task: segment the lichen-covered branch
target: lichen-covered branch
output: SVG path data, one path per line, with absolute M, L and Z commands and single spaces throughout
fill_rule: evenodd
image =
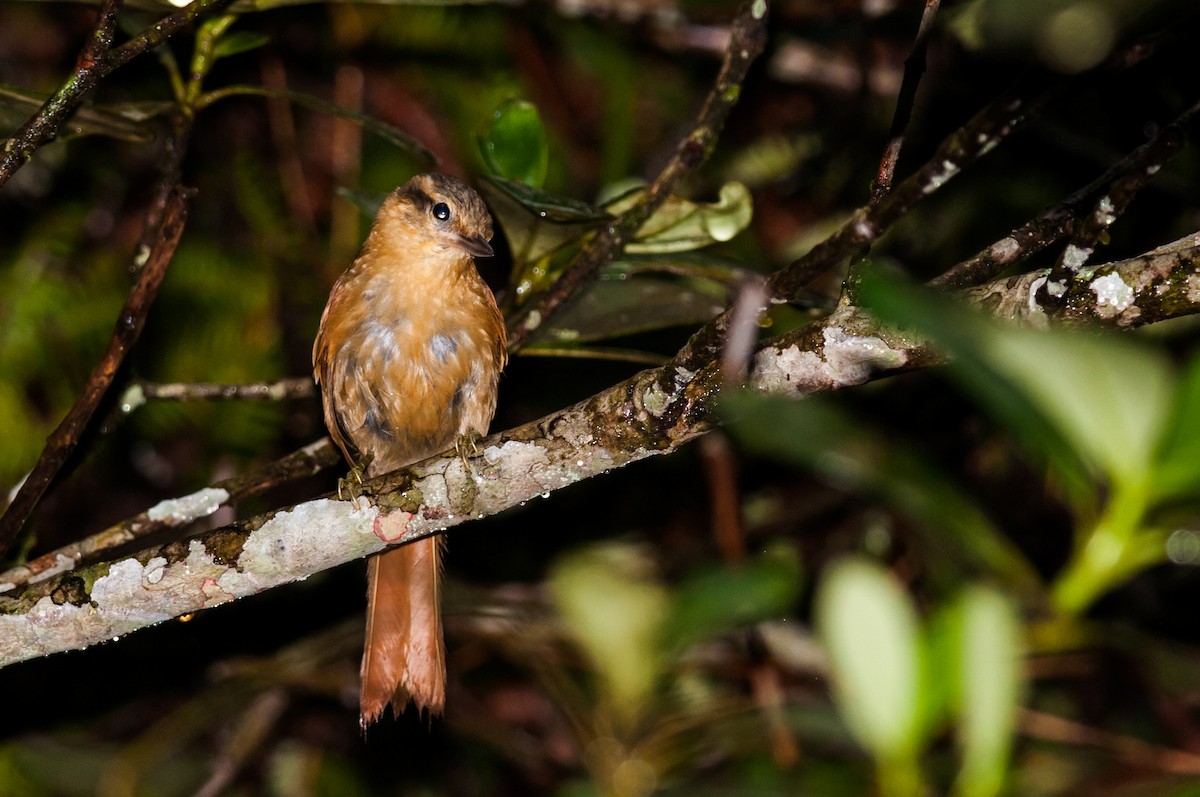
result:
M 136 629 L 301 579 L 320 571 L 503 510 L 637 460 L 669 452 L 710 430 L 716 422 L 713 405 L 722 385 L 720 364 L 715 360 L 693 374 L 678 372 L 669 390 L 662 388 L 662 368 L 644 371 L 572 407 L 481 441 L 481 453 L 469 467 L 452 451 L 369 481 L 358 504 L 326 497 L 268 513 L 125 558 L 65 572 L 0 596 L 0 665 L 109 640 Z M 754 356 L 749 385 L 764 391 L 803 395 L 861 384 L 881 374 L 940 363 L 940 355 L 925 342 L 879 326 L 863 312 L 845 303 L 828 317 L 766 344 Z M 1081 271 L 1059 319 L 1129 327 L 1200 311 L 1200 233 L 1136 258 Z M 1035 300 L 1044 271 L 995 282 L 964 292 L 961 298 L 999 316 L 1042 324 L 1051 319 Z
M 1091 212 L 1096 218 L 1077 233 L 1078 246 L 1096 235 L 1119 214 L 1118 205 L 1122 208 L 1132 200 L 1137 191 L 1183 148 L 1186 134 L 1196 122 L 1198 107 L 1193 106 L 1143 144 L 1113 165 L 1098 178 L 1065 199 L 1042 211 L 1039 215 L 972 257 L 962 261 L 931 281 L 931 285 L 945 289 L 959 289 L 985 282 L 1064 238 Z M 1047 281 L 1065 286 L 1070 275 L 1087 261 L 1080 248 L 1076 254 L 1065 250 L 1055 273 Z M 1062 291 L 1056 289 L 1053 295 L 1062 296 Z
M 0 593 L 9 592 L 112 556 L 117 549 L 129 550 L 132 544 L 172 528 L 184 528 L 196 521 L 212 515 L 219 509 L 293 480 L 311 475 L 341 463 L 343 457 L 327 437 L 322 439 L 265 466 L 221 480 L 188 495 L 163 501 L 147 510 L 93 535 L 45 554 L 0 574 Z

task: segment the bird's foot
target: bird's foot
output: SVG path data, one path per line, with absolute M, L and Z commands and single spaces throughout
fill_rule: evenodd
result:
M 367 453 L 362 456 L 350 469 L 346 476 L 338 480 L 337 492 L 339 500 L 349 500 L 357 504 L 362 492 L 362 486 L 364 482 L 364 476 L 374 458 L 373 453 Z
M 469 460 L 480 455 L 482 451 L 479 445 L 482 435 L 478 432 L 473 430 L 459 435 L 455 442 L 454 448 L 465 468 L 471 469 Z

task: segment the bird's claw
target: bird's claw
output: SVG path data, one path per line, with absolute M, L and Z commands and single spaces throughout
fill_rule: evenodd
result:
M 356 504 L 362 493 L 361 488 L 364 482 L 364 475 L 375 457 L 371 452 L 362 456 L 350 469 L 346 476 L 338 479 L 337 492 L 339 500 L 350 500 Z

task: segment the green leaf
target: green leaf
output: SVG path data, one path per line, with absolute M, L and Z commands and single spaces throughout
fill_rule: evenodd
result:
M 63 140 L 91 135 L 100 135 L 119 140 L 140 143 L 153 141 L 155 131 L 144 122 L 174 106 L 166 102 L 130 102 L 79 107 L 61 127 L 56 138 Z M 48 96 L 0 84 L 0 136 L 5 136 L 15 131 L 42 107 Z
M 1085 458 L 1113 480 L 1129 486 L 1142 482 L 1151 464 L 1170 408 L 1173 391 L 1173 378 L 1166 359 L 1161 354 L 1126 338 L 1105 335 L 1009 328 L 996 324 L 986 326 L 980 355 L 1003 376 L 1019 387 Z
M 553 567 L 549 579 L 550 591 L 566 626 L 593 663 L 601 680 L 604 694 L 621 717 L 632 720 L 648 702 L 662 668 L 662 642 L 663 622 L 670 608 L 670 596 L 654 576 L 653 566 L 645 552 L 635 546 L 613 543 L 565 554 Z
M 520 182 L 484 175 L 479 184 L 489 206 L 507 237 L 514 262 L 510 288 L 517 298 L 526 297 L 546 280 L 548 273 L 547 261 L 557 251 L 579 241 L 587 232 L 612 219 L 609 215 L 577 200 L 553 195 Z
M 214 54 L 216 58 L 226 57 L 254 50 L 268 43 L 270 39 L 268 35 L 247 31 L 235 31 L 221 37 L 214 49 Z
M 360 191 L 344 187 L 336 187 L 334 194 L 354 204 L 367 219 L 374 219 L 385 197 L 382 195 Z
M 1167 424 L 1160 449 L 1157 453 L 1152 487 L 1154 494 L 1164 500 L 1179 499 L 1193 497 L 1200 493 L 1200 357 L 1194 357 L 1182 374 L 1175 394 L 1173 411 Z
M 634 254 L 657 254 L 688 251 L 730 240 L 749 225 L 752 215 L 752 200 L 749 190 L 741 183 L 729 182 L 720 189 L 718 202 L 712 203 L 697 203 L 674 196 L 669 196 L 639 229 L 624 251 Z M 604 205 L 604 209 L 616 216 L 622 214 L 642 198 L 645 192 L 643 188 L 626 192 Z
M 1039 330 L 1005 324 L 893 277 L 885 277 L 875 270 L 861 282 L 859 297 L 864 306 L 883 321 L 908 327 L 934 338 L 938 346 L 952 356 L 951 372 L 1034 449 L 1048 458 L 1078 497 L 1087 490 L 1087 476 L 1079 468 L 1080 460 L 1113 481 L 1127 485 L 1142 484 L 1149 470 L 1171 405 L 1174 380 L 1163 354 L 1121 336 L 1054 330 Z
M 680 648 L 751 623 L 786 614 L 794 605 L 802 585 L 801 565 L 795 550 L 785 545 L 776 545 L 757 557 L 733 567 L 724 566 L 702 571 L 691 576 L 682 584 L 676 598 L 674 611 L 665 626 L 669 634 L 668 645 Z
M 539 189 L 545 180 L 549 150 L 545 128 L 535 105 L 525 100 L 511 99 L 501 104 L 493 113 L 488 127 L 477 139 L 481 155 L 488 171 L 495 176 L 520 182 Z
M 258 86 L 238 84 L 221 88 L 202 95 L 198 103 L 199 107 L 206 107 L 229 97 L 250 95 L 281 98 L 310 109 L 340 117 L 357 124 L 369 132 L 430 165 L 436 165 L 439 159 L 422 143 L 404 131 L 373 117 L 338 106 L 302 92 L 269 89 Z
M 953 658 L 943 664 L 942 671 L 953 684 L 953 706 L 957 715 L 956 732 L 963 761 L 955 792 L 966 797 L 991 797 L 1001 792 L 1005 782 L 1018 705 L 1022 690 L 1021 621 L 1011 601 L 995 589 L 976 586 L 965 591 L 949 612 L 949 620 L 943 628 L 950 634 L 949 645 L 943 646 Z
M 911 600 L 891 575 L 874 563 L 859 559 L 846 559 L 832 565 L 818 587 L 815 609 L 815 626 L 828 654 L 834 697 L 850 729 L 859 742 L 880 761 L 912 760 L 924 744 L 920 726 L 920 630 L 916 612 Z
M 964 496 L 943 473 L 939 473 L 901 443 L 859 423 L 830 402 L 814 396 L 797 401 L 777 396 L 766 396 L 749 391 L 727 393 L 721 398 L 720 410 L 734 436 L 751 451 L 815 470 L 843 489 L 866 491 L 877 495 L 916 522 L 916 529 L 922 536 L 924 554 L 948 566 L 930 568 L 931 573 L 958 573 L 960 578 L 985 573 L 994 574 L 1020 590 L 1038 594 L 1041 582 L 1021 555 L 970 499 Z
M 602 279 L 587 286 L 583 293 L 549 324 L 538 330 L 535 340 L 546 342 L 579 343 L 619 337 L 674 326 L 689 326 L 701 323 L 719 314 L 725 307 L 726 291 L 723 285 L 706 280 L 690 280 L 667 276 L 645 274 L 621 280 Z

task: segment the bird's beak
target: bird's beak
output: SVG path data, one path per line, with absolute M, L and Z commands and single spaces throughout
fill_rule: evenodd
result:
M 492 247 L 487 240 L 480 236 L 471 236 L 455 235 L 453 241 L 455 245 L 467 253 L 475 257 L 492 257 L 495 253 Z

